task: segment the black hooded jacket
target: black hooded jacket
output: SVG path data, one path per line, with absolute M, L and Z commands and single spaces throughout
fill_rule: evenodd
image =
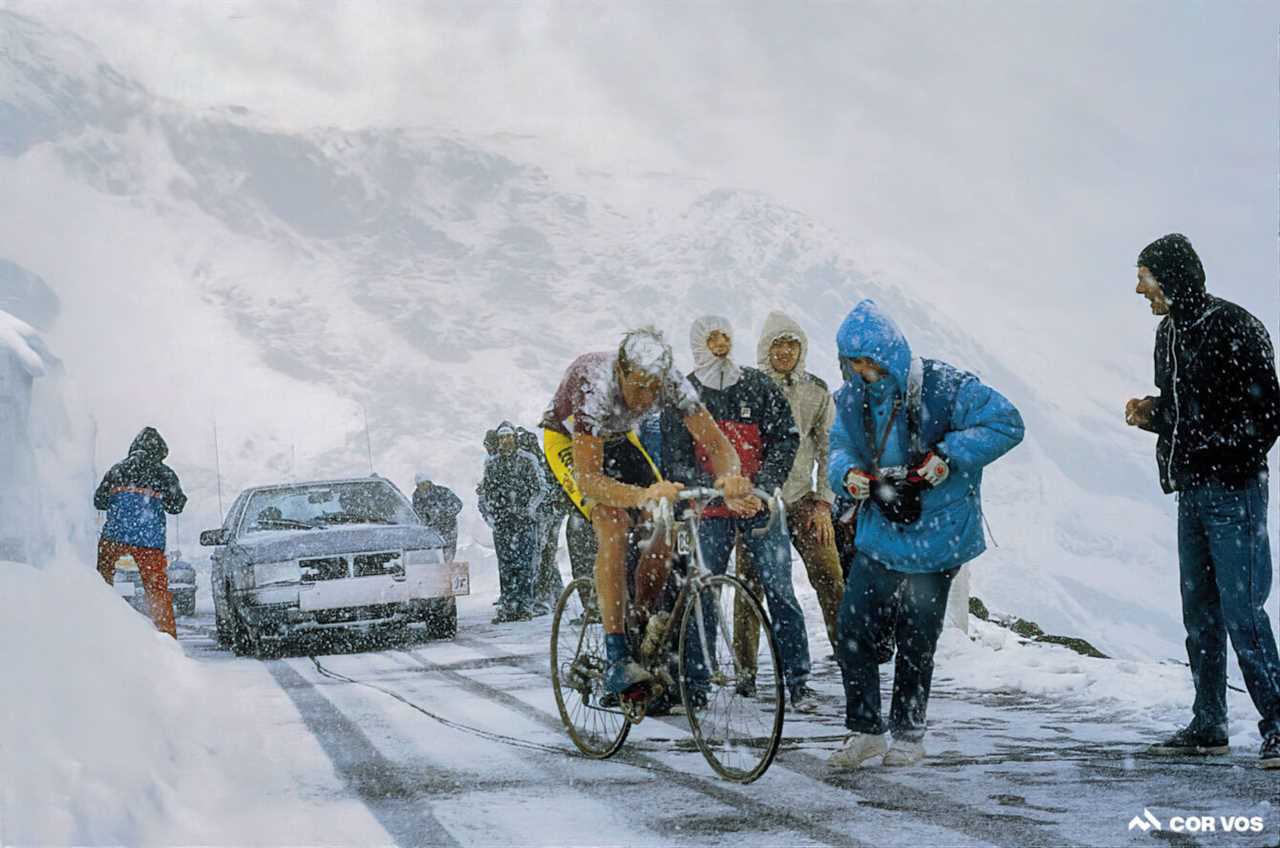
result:
M 761 371 L 744 366 L 738 381 L 727 389 L 717 390 L 702 385 L 693 373 L 688 377 L 709 412 L 738 452 L 744 473 L 758 487 L 770 492 L 783 485 L 790 473 L 800 441 L 789 403 L 777 385 Z M 681 416 L 663 411 L 661 427 L 662 449 L 661 465 L 669 478 L 689 485 L 710 486 L 714 483 L 708 457 L 695 446 Z M 718 506 L 713 506 L 706 515 L 719 516 L 729 515 Z
M 102 538 L 139 547 L 164 549 L 166 540 L 166 521 L 164 513 L 180 514 L 188 501 L 182 490 L 177 476 L 163 461 L 168 455 L 167 443 L 154 428 L 145 427 L 133 441 L 127 458 L 113 466 L 104 477 L 94 495 L 94 508 L 108 513 L 102 533 Z
M 1280 434 L 1280 381 L 1277 377 L 1272 343 L 1265 325 L 1242 307 L 1206 293 L 1201 263 L 1186 237 L 1172 233 L 1146 247 L 1137 262 L 1151 271 L 1170 303 L 1170 313 L 1158 327 L 1154 356 L 1155 380 L 1158 391 L 1149 430 L 1158 433 L 1157 458 L 1162 487 L 1167 494 L 1214 482 L 1239 487 L 1267 470 L 1266 455 Z

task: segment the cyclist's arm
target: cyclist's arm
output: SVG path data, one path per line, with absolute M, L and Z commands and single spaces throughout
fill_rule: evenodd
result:
M 603 469 L 604 441 L 599 437 L 584 433 L 575 433 L 572 438 L 574 468 L 573 473 L 575 481 L 583 496 L 598 504 L 623 508 L 638 508 L 647 500 L 645 488 L 622 483 L 607 476 Z
M 737 452 L 706 409 L 700 408 L 684 418 L 684 423 L 696 443 L 707 451 L 717 482 L 729 476 L 741 476 L 741 468 Z

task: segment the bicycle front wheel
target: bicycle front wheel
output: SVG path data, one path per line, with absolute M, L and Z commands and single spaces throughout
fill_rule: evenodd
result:
M 570 738 L 583 754 L 596 759 L 609 758 L 622 747 L 631 725 L 618 706 L 603 706 L 606 663 L 604 633 L 592 579 L 581 578 L 570 582 L 556 603 L 551 632 L 550 660 L 553 688 L 559 713 Z
M 781 741 L 785 706 L 784 686 L 779 654 L 767 616 L 758 599 L 735 577 L 724 575 L 705 578 L 697 592 L 690 592 L 685 603 L 679 651 L 679 671 L 681 694 L 695 742 L 716 774 L 734 782 L 749 783 L 763 775 L 775 757 Z M 739 639 L 737 652 L 733 635 L 736 628 L 744 633 L 762 631 L 765 637 L 752 652 L 753 639 Z

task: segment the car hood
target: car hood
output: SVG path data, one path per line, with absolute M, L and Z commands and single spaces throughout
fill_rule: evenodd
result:
M 256 533 L 236 541 L 233 547 L 255 562 L 278 562 L 302 558 L 374 551 L 401 550 L 412 550 L 443 547 L 443 540 L 436 532 L 423 526 L 399 525 L 358 525 L 325 529 Z

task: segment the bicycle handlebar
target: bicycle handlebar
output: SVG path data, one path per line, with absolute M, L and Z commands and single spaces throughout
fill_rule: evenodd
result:
M 753 536 L 762 537 L 769 534 L 780 521 L 785 527 L 786 509 L 780 488 L 776 489 L 772 494 L 760 488 L 752 488 L 752 494 L 763 501 L 770 514 L 768 522 L 762 527 L 751 530 Z M 694 487 L 680 491 L 677 495 L 678 500 L 692 500 L 705 504 L 713 500 L 723 498 L 724 494 L 720 489 L 712 487 Z M 674 523 L 674 505 L 666 498 L 660 500 L 654 513 L 655 521 L 665 529 L 668 545 L 672 542 L 672 530 Z

